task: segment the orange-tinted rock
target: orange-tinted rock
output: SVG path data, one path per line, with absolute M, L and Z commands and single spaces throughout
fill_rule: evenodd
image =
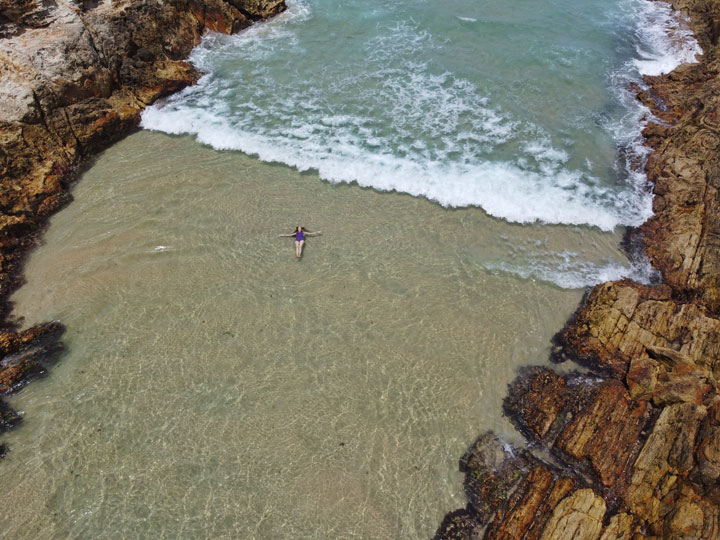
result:
M 555 508 L 552 516 L 545 528 L 541 540 L 598 540 L 603 527 L 602 523 L 606 508 L 605 501 L 590 489 L 582 489 L 574 492 L 559 503 Z
M 0 361 L 0 393 L 5 393 L 17 389 L 27 383 L 29 379 L 44 374 L 48 363 L 54 360 L 61 352 L 63 348 L 59 340 L 64 330 L 63 326 L 58 321 L 35 326 L 18 334 L 7 332 L 0 334 L 0 347 L 3 357 Z
M 575 484 L 573 480 L 567 477 L 559 476 L 544 466 L 536 466 L 512 494 L 505 509 L 497 514 L 494 520 L 489 525 L 484 538 L 488 540 L 514 540 L 520 538 L 531 540 L 539 540 L 548 521 L 557 504 L 574 488 Z
M 560 413 L 566 406 L 569 392 L 564 378 L 549 369 L 540 367 L 532 367 L 523 369 L 520 375 L 511 383 L 504 403 L 504 407 L 507 414 L 517 421 L 523 430 L 527 430 L 535 437 L 541 439 L 546 435 Z
M 671 499 L 666 502 L 666 497 L 678 483 L 678 479 L 688 476 L 694 465 L 693 455 L 698 428 L 706 413 L 705 408 L 688 403 L 682 403 L 667 406 L 663 409 L 633 466 L 632 476 L 625 500 L 632 512 L 650 523 L 658 522 L 669 512 L 674 501 Z
M 560 338 L 566 349 L 577 355 L 580 361 L 593 370 L 624 379 L 629 368 L 631 359 L 648 355 L 648 349 L 671 349 L 677 351 L 695 365 L 707 367 L 720 375 L 720 320 L 709 316 L 706 310 L 694 303 L 677 303 L 671 299 L 671 291 L 665 286 L 653 287 L 638 285 L 628 281 L 606 283 L 595 287 L 577 314 L 575 322 L 563 331 Z
M 460 461 L 460 470 L 465 473 L 465 492 L 468 498 L 469 504 L 478 520 L 485 524 L 505 502 L 522 475 L 522 471 L 529 465 L 523 457 L 513 455 L 508 445 L 490 433 L 482 436 L 473 444 Z
M 588 464 L 587 472 L 595 475 L 601 486 L 614 493 L 623 489 L 629 477 L 631 466 L 641 447 L 641 434 L 650 418 L 647 402 L 632 400 L 626 388 L 620 381 L 609 379 L 601 382 L 581 376 L 573 375 L 560 376 L 545 368 L 533 368 L 524 372 L 510 385 L 510 394 L 505 403 L 506 413 L 535 439 L 544 443 L 548 449 L 562 452 L 559 456 L 570 465 L 583 468 Z M 552 423 L 556 425 L 550 432 L 532 428 L 537 425 L 546 426 Z M 548 422 L 548 410 L 552 419 Z
M 640 449 L 640 435 L 649 420 L 647 403 L 643 401 L 638 402 L 631 400 L 626 389 L 618 380 L 606 380 L 598 385 L 597 389 L 589 400 L 565 427 L 554 443 L 554 447 L 562 451 L 567 455 L 579 461 L 587 460 L 602 485 L 609 488 L 622 488 L 631 472 L 631 466 Z

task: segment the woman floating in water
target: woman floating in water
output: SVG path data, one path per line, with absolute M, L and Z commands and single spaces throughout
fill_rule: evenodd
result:
M 306 229 L 302 226 L 298 226 L 294 232 L 290 234 L 280 234 L 279 237 L 295 237 L 296 253 L 296 257 L 299 258 L 301 257 L 305 236 L 312 236 L 321 234 L 321 231 L 313 232 Z

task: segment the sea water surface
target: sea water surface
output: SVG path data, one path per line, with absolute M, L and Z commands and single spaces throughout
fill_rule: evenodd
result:
M 547 363 L 550 340 L 576 307 L 586 286 L 627 275 L 646 282 L 654 277 L 642 260 L 629 261 L 619 247 L 624 226 L 640 223 L 651 211 L 644 176 L 626 166 L 645 152 L 636 144 L 644 112 L 624 88 L 642 72 L 660 72 L 692 59 L 698 48 L 664 4 L 617 0 L 602 6 L 589 2 L 458 2 L 440 7 L 431 2 L 341 2 L 293 1 L 287 13 L 233 37 L 210 35 L 191 57 L 208 74 L 199 84 L 147 110 L 141 130 L 103 153 L 73 190 L 75 201 L 57 215 L 27 267 L 27 284 L 14 297 L 17 315 L 29 323 L 57 318 L 67 325 L 67 352 L 47 377 L 13 395 L 11 404 L 26 415 L 23 426 L 3 436 L 11 451 L 0 463 L 7 504 L 0 506 L 2 538 L 334 538 L 430 538 L 445 512 L 465 504 L 457 460 L 477 434 L 491 429 L 514 443 L 520 438 L 500 412 L 507 385 L 521 365 Z M 319 231 L 297 261 L 292 239 L 277 237 L 299 223 Z

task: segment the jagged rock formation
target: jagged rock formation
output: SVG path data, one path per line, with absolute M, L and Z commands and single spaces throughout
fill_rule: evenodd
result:
M 10 330 L 8 295 L 20 283 L 20 265 L 47 217 L 70 199 L 68 188 L 80 164 L 137 126 L 143 107 L 196 81 L 200 74 L 184 60 L 207 29 L 230 34 L 286 9 L 284 0 L 0 0 L 0 326 Z M 43 335 L 52 324 L 33 328 L 21 334 L 0 333 L 0 394 L 12 391 L 33 375 L 43 373 L 48 362 L 39 359 L 44 355 L 55 356 L 60 345 L 46 346 Z M 0 401 L 0 431 L 18 422 L 16 416 Z M 29 348 L 23 353 L 15 349 L 18 342 Z
M 644 538 L 681 540 L 720 538 L 720 248 L 720 47 L 720 3 L 709 0 L 676 0 L 674 6 L 687 12 L 704 53 L 700 64 L 683 66 L 665 76 L 647 78 L 648 88 L 638 94 L 660 121 L 647 126 L 644 134 L 652 151 L 646 169 L 655 191 L 654 217 L 630 235 L 632 243 L 643 247 L 653 265 L 662 273 L 662 285 L 644 286 L 628 280 L 597 285 L 565 329 L 558 336 L 554 360 L 578 362 L 591 373 L 560 375 L 547 368 L 526 368 L 511 385 L 504 411 L 532 444 L 526 449 L 508 449 L 490 435 L 481 436 L 461 460 L 469 503 L 466 508 L 447 515 L 435 536 L 439 539 L 551 539 L 624 540 Z
M 19 333 L 13 332 L 4 332 L 0 333 L 0 384 L 0 395 L 17 391 L 33 379 L 45 375 L 49 366 L 56 360 L 63 350 L 63 346 L 60 340 L 65 328 L 58 321 L 49 323 L 38 325 Z M 21 417 L 0 399 L 0 433 L 14 427 L 21 421 Z M 0 456 L 5 453 L 4 448 L 0 446 Z
M 0 299 L 16 284 L 13 275 L 35 232 L 46 217 L 69 199 L 67 187 L 78 164 L 137 126 L 140 112 L 146 105 L 195 81 L 200 74 L 184 60 L 206 30 L 232 33 L 285 9 L 284 0 L 105 0 L 101 1 L 79 0 L 0 0 L 0 133 Z

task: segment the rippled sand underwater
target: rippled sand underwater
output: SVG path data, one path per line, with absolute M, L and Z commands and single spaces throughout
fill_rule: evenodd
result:
M 140 131 L 105 152 L 74 188 L 75 201 L 57 215 L 27 267 L 28 284 L 15 295 L 16 312 L 30 322 L 59 318 L 67 325 L 67 353 L 46 378 L 23 389 L 10 403 L 27 415 L 23 426 L 4 437 L 12 450 L 0 465 L 10 504 L 0 507 L 4 538 L 414 538 L 431 536 L 444 513 L 464 500 L 457 460 L 478 433 L 491 429 L 518 440 L 501 413 L 501 401 L 518 365 L 546 362 L 550 339 L 579 302 L 582 291 L 483 267 L 488 260 L 537 258 L 561 245 L 624 264 L 617 247 L 619 235 L 578 228 L 513 225 L 493 220 L 477 209 L 449 210 L 424 199 L 322 182 L 314 175 L 263 163 L 238 153 L 215 151 L 187 139 Z M 293 239 L 276 237 L 299 223 L 324 233 L 308 240 L 302 260 L 295 260 Z

